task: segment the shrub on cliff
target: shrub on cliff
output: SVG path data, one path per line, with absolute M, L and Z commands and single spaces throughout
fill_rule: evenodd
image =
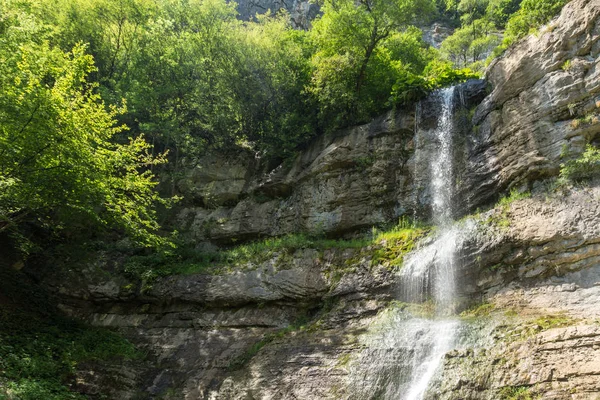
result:
M 525 36 L 534 32 L 542 25 L 547 23 L 561 11 L 563 7 L 570 0 L 523 0 L 520 9 L 510 17 L 506 26 L 505 36 L 501 45 L 493 51 L 493 56 L 498 56 L 514 43 Z
M 592 145 L 587 145 L 586 149 L 580 157 L 573 159 L 561 164 L 559 183 L 563 183 L 575 181 L 576 182 L 592 178 L 600 174 L 600 150 Z

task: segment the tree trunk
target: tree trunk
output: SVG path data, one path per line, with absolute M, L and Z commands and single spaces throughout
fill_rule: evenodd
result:
M 377 45 L 385 36 L 378 35 L 378 27 L 376 22 L 371 33 L 370 41 L 365 51 L 365 55 L 362 62 L 357 79 L 356 86 L 356 90 L 357 96 L 360 95 L 360 92 L 365 79 L 366 69 L 373 52 Z

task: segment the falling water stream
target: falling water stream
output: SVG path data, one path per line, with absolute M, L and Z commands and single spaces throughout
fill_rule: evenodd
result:
M 400 274 L 401 290 L 399 297 L 403 303 L 423 303 L 432 309 L 430 318 L 416 318 L 405 313 L 393 314 L 387 318 L 386 325 L 378 328 L 378 333 L 373 336 L 359 362 L 362 369 L 359 376 L 353 377 L 353 381 L 361 383 L 353 399 L 418 400 L 423 399 L 433 378 L 440 369 L 445 354 L 454 348 L 461 333 L 462 325 L 459 319 L 452 316 L 457 305 L 456 292 L 457 249 L 468 236 L 471 229 L 468 224 L 455 224 L 452 219 L 453 211 L 453 102 L 456 90 L 452 87 L 439 91 L 436 95 L 439 102 L 439 111 L 436 128 L 429 133 L 435 144 L 435 150 L 416 155 L 422 165 L 428 165 L 433 220 L 439 231 L 430 243 L 409 255 L 405 261 Z
M 459 323 L 456 319 L 441 318 L 451 313 L 455 303 L 455 274 L 456 268 L 455 251 L 460 233 L 458 229 L 452 227 L 453 201 L 453 156 L 452 152 L 453 136 L 453 102 L 455 87 L 440 90 L 440 112 L 436 129 L 433 133 L 437 143 L 437 151 L 433 152 L 429 163 L 431 180 L 432 218 L 441 231 L 434 243 L 414 253 L 406 261 L 402 271 L 402 288 L 404 301 L 413 302 L 433 301 L 435 309 L 435 320 L 421 320 L 422 331 L 429 334 L 424 346 L 414 349 L 413 355 L 414 365 L 411 372 L 411 378 L 406 393 L 397 393 L 397 399 L 418 400 L 423 398 L 429 384 L 444 356 L 453 346 Z

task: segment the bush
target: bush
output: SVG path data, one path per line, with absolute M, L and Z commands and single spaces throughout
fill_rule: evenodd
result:
M 56 315 L 48 299 L 39 288 L 30 286 L 30 282 L 15 272 L 0 269 L 0 291 L 5 297 L 1 300 L 0 319 L 0 400 L 82 400 L 88 397 L 70 391 L 68 384 L 72 380 L 78 363 L 85 361 L 136 359 L 142 356 L 133 345 L 117 334 L 106 329 L 93 327 Z
M 506 26 L 505 36 L 501 45 L 492 52 L 492 57 L 498 56 L 508 48 L 515 42 L 531 33 L 535 32 L 540 26 L 547 23 L 561 11 L 563 6 L 570 0 L 523 0 L 519 11 L 511 16 Z
M 580 181 L 592 178 L 600 173 L 600 150 L 592 145 L 588 145 L 582 155 L 576 159 L 568 161 L 565 163 L 561 164 L 560 176 L 559 180 L 563 182 L 572 181 Z

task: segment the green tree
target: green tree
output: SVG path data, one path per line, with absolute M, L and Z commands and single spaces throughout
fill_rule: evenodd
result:
M 546 23 L 561 11 L 562 8 L 569 0 L 522 0 L 520 10 L 511 17 L 507 25 L 506 37 L 513 41 L 525 36 L 542 25 Z
M 522 0 L 490 0 L 486 11 L 486 15 L 490 21 L 494 23 L 495 27 L 498 29 L 504 29 L 511 15 L 517 12 L 520 6 Z
M 428 17 L 435 10 L 435 4 L 429 0 L 365 0 L 356 2 L 349 0 L 327 1 L 322 6 L 323 15 L 313 23 L 313 28 L 310 34 L 317 50 L 312 59 L 314 71 L 311 85 L 307 88 L 319 101 L 322 112 L 321 119 L 327 121 L 336 120 L 334 126 L 345 125 L 363 120 L 380 111 L 385 102 L 381 99 L 389 97 L 391 87 L 387 87 L 385 91 L 379 91 L 374 76 L 391 76 L 383 70 L 393 74 L 394 70 L 399 71 L 399 64 L 385 63 L 384 60 L 392 61 L 383 50 L 385 42 L 395 35 L 403 32 L 412 24 Z
M 482 61 L 486 59 L 489 54 L 501 41 L 500 35 L 493 32 L 493 24 L 485 18 L 480 18 L 458 29 L 443 42 L 441 46 L 441 52 L 458 67 L 464 68 L 469 67 L 480 71 L 483 67 Z
M 160 198 L 155 190 L 156 183 L 148 167 L 164 161 L 163 157 L 154 157 L 149 154 L 149 145 L 139 136 L 119 145 L 112 140 L 124 127 L 115 125 L 115 116 L 125 110 L 114 107 L 107 111 L 87 79 L 88 74 L 95 70 L 92 57 L 85 54 L 84 46 L 77 46 L 70 52 L 66 53 L 48 44 L 45 28 L 33 17 L 19 12 L 12 12 L 3 5 L 0 29 L 0 188 L 0 232 L 18 233 L 22 223 L 32 223 L 46 227 L 55 232 L 67 227 L 74 233 L 77 229 L 92 226 L 120 228 L 140 243 L 151 246 L 161 245 L 165 242 L 157 233 L 159 227 L 156 221 L 156 204 L 168 202 Z

